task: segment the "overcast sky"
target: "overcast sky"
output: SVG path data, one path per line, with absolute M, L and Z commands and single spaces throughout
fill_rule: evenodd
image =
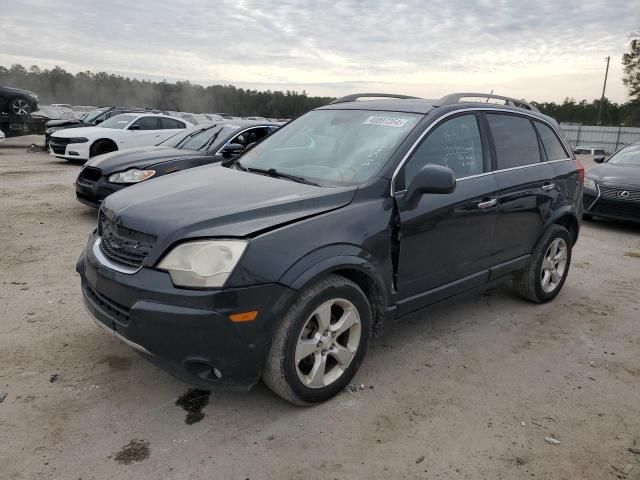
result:
M 48 67 L 58 65 L 72 72 L 85 70 L 113 72 L 147 79 L 188 80 L 201 84 L 224 83 L 261 89 L 305 89 L 311 95 L 335 95 L 366 91 L 405 93 L 433 98 L 455 91 L 486 91 L 538 101 L 561 100 L 568 96 L 591 99 L 600 97 L 606 56 L 612 56 L 607 96 L 616 102 L 626 101 L 626 91 L 622 83 L 621 57 L 627 48 L 630 32 L 640 31 L 640 0 L 507 0 L 485 1 L 454 0 L 406 1 L 210 0 L 168 1 L 146 0 L 59 1 L 37 0 L 0 0 L 0 66 L 15 63 Z

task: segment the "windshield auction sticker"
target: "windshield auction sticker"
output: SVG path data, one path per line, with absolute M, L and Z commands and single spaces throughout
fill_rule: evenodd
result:
M 406 119 L 390 117 L 374 116 L 369 116 L 362 124 L 369 125 L 374 125 L 399 128 L 404 126 L 408 120 Z

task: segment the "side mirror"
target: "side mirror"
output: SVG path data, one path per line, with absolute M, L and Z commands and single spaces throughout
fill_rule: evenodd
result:
M 223 156 L 227 158 L 232 156 L 237 155 L 245 150 L 245 149 L 244 145 L 236 143 L 229 143 L 222 148 L 221 153 Z
M 456 185 L 456 179 L 455 174 L 450 168 L 433 164 L 427 164 L 421 169 L 413 179 L 406 192 L 403 203 L 405 208 L 409 210 L 416 208 L 422 196 L 427 193 L 440 194 L 448 194 L 454 192 Z
M 132 126 L 128 127 L 128 130 L 133 130 L 135 131 L 140 130 L 140 125 L 130 125 Z
M 605 158 L 605 156 L 596 156 L 593 158 L 594 162 L 599 164 L 604 162 Z

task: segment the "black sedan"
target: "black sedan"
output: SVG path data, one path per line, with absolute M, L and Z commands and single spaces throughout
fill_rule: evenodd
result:
M 122 150 L 95 157 L 84 165 L 75 182 L 77 200 L 84 204 L 97 208 L 105 197 L 117 191 L 143 181 L 179 171 L 232 158 L 261 140 L 280 127 L 272 123 L 243 121 L 231 122 L 225 120 L 221 122 L 194 126 L 168 139 L 156 146 Z
M 32 92 L 25 90 L 0 85 L 0 113 L 4 113 L 14 115 L 21 115 L 25 116 L 38 109 L 38 96 Z
M 589 170 L 586 175 L 584 187 L 584 217 L 589 219 L 595 216 L 636 222 L 640 222 L 640 141 L 620 149 L 605 162 L 604 156 L 593 159 L 599 164 Z

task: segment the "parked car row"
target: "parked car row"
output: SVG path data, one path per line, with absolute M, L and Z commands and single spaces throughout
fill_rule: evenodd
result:
M 109 195 L 126 187 L 154 178 L 195 167 L 223 161 L 238 155 L 272 133 L 278 128 L 275 124 L 245 121 L 230 123 L 226 121 L 221 122 L 192 126 L 153 146 L 119 151 L 99 156 L 85 163 L 75 182 L 77 199 L 82 203 L 96 207 Z
M 101 201 L 97 225 L 77 263 L 84 302 L 98 324 L 165 370 L 197 386 L 248 388 L 262 379 L 276 394 L 296 404 L 309 405 L 329 399 L 348 384 L 363 361 L 374 326 L 454 296 L 512 278 L 519 295 L 535 303 L 549 302 L 559 293 L 566 279 L 581 225 L 584 171 L 559 131 L 557 123 L 523 101 L 493 95 L 453 94 L 436 101 L 392 95 L 364 95 L 348 96 L 310 112 L 270 134 L 277 126 L 258 120 L 192 126 L 157 146 L 120 151 L 94 157 L 81 171 L 76 186 L 79 199 L 94 206 Z M 129 129 L 143 116 L 161 121 L 161 114 L 122 114 L 104 122 L 101 127 L 56 132 L 51 138 L 69 138 L 64 154 L 81 144 L 85 155 L 109 121 L 121 125 L 130 139 L 142 132 Z M 503 100 L 505 105 L 464 102 L 465 97 Z

